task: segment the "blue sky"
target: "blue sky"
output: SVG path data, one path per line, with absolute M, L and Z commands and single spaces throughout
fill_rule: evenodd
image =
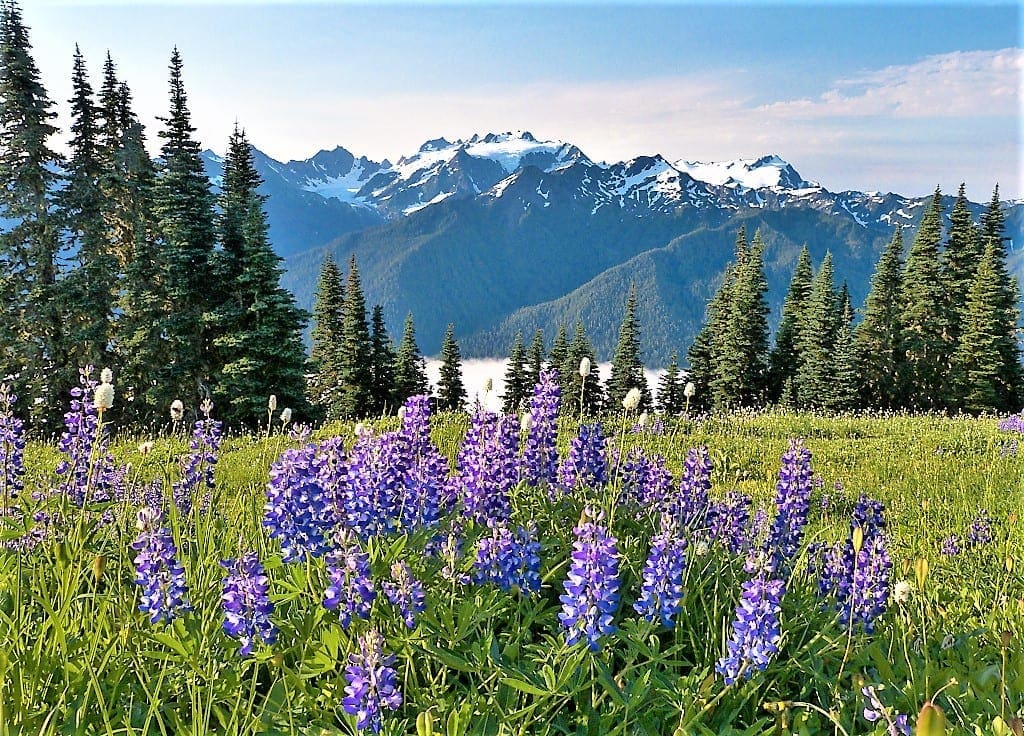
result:
M 834 190 L 851 188 L 925 194 L 939 184 L 948 192 L 965 180 L 973 200 L 985 200 L 998 179 L 1005 197 L 1024 197 L 1021 169 L 1022 19 L 1018 4 L 758 3 L 420 3 L 399 5 L 334 2 L 92 2 L 77 0 L 22 0 L 23 10 L 46 86 L 55 100 L 67 100 L 73 44 L 79 43 L 95 77 L 108 48 L 135 95 L 137 109 L 154 142 L 166 100 L 167 61 L 173 45 L 182 51 L 191 110 L 203 144 L 221 150 L 236 119 L 258 147 L 278 159 L 303 158 L 336 144 L 377 159 L 411 153 L 426 139 L 468 137 L 476 132 L 525 129 L 542 138 L 572 141 L 594 159 L 617 160 L 658 152 L 670 159 L 719 160 L 778 153 L 804 175 Z

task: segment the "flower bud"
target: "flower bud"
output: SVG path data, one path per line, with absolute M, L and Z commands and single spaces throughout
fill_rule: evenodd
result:
M 578 370 L 579 374 L 582 378 L 588 377 L 591 371 L 591 362 L 590 357 L 584 356 L 580 361 Z
M 914 570 L 918 589 L 923 590 L 925 581 L 927 578 L 929 566 L 926 558 L 921 557 L 914 561 Z
M 863 527 L 858 526 L 853 529 L 852 536 L 853 549 L 855 554 L 859 554 L 859 553 L 863 547 L 864 535 Z
M 292 410 L 290 407 L 286 407 L 281 411 L 280 418 L 282 424 L 286 424 L 290 422 L 292 418 Z
M 487 378 L 483 385 L 483 393 L 487 394 L 491 392 L 493 388 L 493 382 L 492 378 Z
M 171 419 L 176 422 L 182 420 L 184 411 L 183 401 L 175 399 L 170 406 L 170 411 Z
M 277 398 L 275 394 L 271 394 L 268 399 L 268 412 L 273 413 L 277 408 Z
M 101 371 L 100 378 L 100 383 L 112 383 L 113 377 L 111 369 L 106 367 Z
M 1000 635 L 1000 644 L 1002 648 L 1008 648 L 1012 640 L 1013 636 L 1012 632 L 1008 630 L 1003 630 Z
M 532 416 L 528 413 L 524 413 L 521 418 L 521 430 L 528 432 L 532 427 Z
M 93 562 L 92 569 L 94 584 L 98 586 L 102 579 L 105 568 L 106 567 L 107 559 L 105 555 L 100 554 L 95 556 Z
M 944 736 L 946 732 L 946 719 L 942 709 L 929 700 L 923 706 L 919 714 L 915 730 L 915 736 Z

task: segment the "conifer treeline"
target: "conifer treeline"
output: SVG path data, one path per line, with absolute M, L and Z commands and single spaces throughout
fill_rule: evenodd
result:
M 0 326 L 0 378 L 11 381 L 34 427 L 45 434 L 55 431 L 80 365 L 111 366 L 120 397 L 111 413 L 126 422 L 158 422 L 176 398 L 193 408 L 208 397 L 217 405 L 218 416 L 232 423 L 251 422 L 264 412 L 269 393 L 301 415 L 304 408 L 304 351 L 300 337 L 306 317 L 279 283 L 281 261 L 269 245 L 259 179 L 244 132 L 236 128 L 229 142 L 220 195 L 215 197 L 205 172 L 187 106 L 180 55 L 175 48 L 170 61 L 170 107 L 159 135 L 163 144 L 155 161 L 146 153 L 144 128 L 132 110 L 131 94 L 108 53 L 98 95 L 94 92 L 82 53 L 76 48 L 72 61 L 70 154 L 64 158 L 48 146 L 56 134 L 54 105 L 42 85 L 18 4 L 13 0 L 0 3 L 0 184 L 0 294 L 6 315 Z
M 1019 286 L 1007 269 L 1003 217 L 997 186 L 979 224 L 972 222 L 964 185 L 960 186 L 944 244 L 942 194 L 937 188 L 904 263 L 902 232 L 898 227 L 878 263 L 861 320 L 857 325 L 846 285 L 836 290 L 831 254 L 827 253 L 815 274 L 806 246 L 801 252 L 792 277 L 773 347 L 769 351 L 762 244 L 757 233 L 749 244 L 742 228 L 738 235 L 734 262 L 727 267 L 721 287 L 709 303 L 705 324 L 689 350 L 690 378 L 696 385 L 695 408 L 720 409 L 777 404 L 793 408 L 838 411 L 861 409 L 903 410 L 1014 411 L 1024 402 L 1024 376 L 1018 339 Z

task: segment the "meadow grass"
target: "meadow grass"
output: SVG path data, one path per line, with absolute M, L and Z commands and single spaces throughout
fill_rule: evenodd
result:
M 372 539 L 366 545 L 375 579 L 386 579 L 393 562 L 405 559 L 427 588 L 427 606 L 414 629 L 406 628 L 380 594 L 370 618 L 393 653 L 404 704 L 384 717 L 383 734 L 888 734 L 885 721 L 865 721 L 863 687 L 873 686 L 891 715 L 909 714 L 911 725 L 921 705 L 935 694 L 956 733 L 1009 733 L 1024 704 L 1024 458 L 993 420 L 931 416 L 825 417 L 802 414 L 736 414 L 666 422 L 665 433 L 632 432 L 632 421 L 610 420 L 605 426 L 613 446 L 623 451 L 636 445 L 664 457 L 677 482 L 689 447 L 706 445 L 713 461 L 713 497 L 740 490 L 758 506 L 771 507 L 781 458 L 792 438 L 803 438 L 821 482 L 813 495 L 807 538 L 788 580 L 782 607 L 782 649 L 764 671 L 727 688 L 716 672 L 745 575 L 742 558 L 714 545 L 689 546 L 683 609 L 670 631 L 641 620 L 632 609 L 655 521 L 648 516 L 616 515 L 623 598 L 615 618 L 619 630 L 596 651 L 566 645 L 557 618 L 576 523 L 585 504 L 601 502 L 600 492 L 580 490 L 559 499 L 521 484 L 514 493 L 515 520 L 535 522 L 541 543 L 541 590 L 533 596 L 449 580 L 425 549 L 432 535 L 425 530 Z M 168 518 L 188 580 L 191 611 L 169 624 L 153 624 L 138 610 L 139 589 L 134 580 L 134 505 L 126 500 L 75 510 L 59 499 L 28 500 L 55 485 L 56 448 L 29 443 L 23 520 L 9 517 L 1 533 L 8 543 L 28 530 L 31 511 L 57 503 L 61 522 L 31 550 L 0 550 L 0 734 L 354 734 L 356 719 L 344 713 L 345 665 L 366 622 L 356 621 L 347 632 L 321 603 L 327 580 L 323 558 L 288 564 L 262 524 L 269 466 L 296 441 L 278 433 L 225 438 L 218 455 L 210 508 Z M 808 543 L 846 540 L 854 502 L 862 493 L 885 503 L 893 581 L 911 582 L 909 600 L 890 603 L 872 635 L 841 623 L 817 595 L 807 569 Z M 278 639 L 245 659 L 222 629 L 220 560 L 256 551 L 269 575 Z M 129 438 L 112 448 L 135 486 L 161 479 L 166 490 L 178 478 L 179 458 L 189 450 L 186 436 L 159 437 L 145 456 Z M 464 414 L 434 416 L 431 439 L 453 463 L 469 419 Z M 994 521 L 992 542 L 970 545 L 971 523 L 984 508 Z M 354 442 L 353 426 L 336 423 L 317 430 L 314 439 L 340 436 Z M 484 531 L 467 525 L 463 571 L 471 571 L 473 543 Z M 563 420 L 558 437 L 562 456 L 579 427 Z M 958 555 L 941 553 L 950 535 L 961 541 Z M 379 431 L 398 427 L 397 418 L 374 423 Z

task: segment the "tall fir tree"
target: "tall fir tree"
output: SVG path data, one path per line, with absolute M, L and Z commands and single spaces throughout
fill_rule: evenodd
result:
M 793 403 L 795 397 L 783 395 L 787 386 L 792 387 L 799 361 L 799 356 L 796 349 L 796 342 L 804 308 L 809 297 L 813 273 L 809 251 L 806 244 L 801 250 L 792 275 L 788 291 L 783 304 L 781 320 L 777 332 L 774 346 L 770 354 L 769 363 L 770 384 L 769 393 L 770 400 L 789 405 Z
M 459 347 L 454 336 L 454 324 L 448 323 L 441 348 L 441 363 L 439 380 L 437 390 L 437 403 L 439 411 L 462 411 L 467 397 L 461 373 L 461 359 Z
M 1001 353 L 1001 384 L 1007 388 L 1009 405 L 1019 408 L 1024 402 L 1024 367 L 1020 362 L 1020 317 L 1018 307 L 1021 298 L 1019 282 L 1008 272 L 1005 227 L 1005 217 L 999 197 L 998 183 L 994 188 L 989 204 L 981 219 L 981 235 L 985 247 L 991 247 L 994 252 L 993 268 L 1000 287 L 998 294 L 998 311 L 1002 336 L 998 342 Z
M 165 301 L 158 325 L 162 343 L 159 354 L 149 356 L 157 367 L 154 384 L 148 388 L 149 404 L 168 407 L 173 400 L 180 399 L 193 406 L 211 395 L 212 363 L 211 334 L 207 324 L 208 313 L 219 300 L 221 291 L 213 275 L 210 260 L 215 246 L 214 199 L 200 154 L 200 144 L 195 140 L 182 73 L 183 62 L 176 47 L 170 61 L 170 111 L 159 134 L 163 141 L 157 179 L 153 191 L 153 211 L 158 224 L 160 276 Z
M 526 366 L 527 356 L 523 341 L 521 332 L 517 332 L 511 348 L 504 380 L 505 387 L 502 397 L 502 409 L 504 413 L 518 413 L 522 408 L 530 392 L 532 385 L 529 381 Z
M 396 405 L 402 405 L 410 396 L 428 394 L 430 390 L 425 370 L 425 362 L 416 342 L 413 316 L 410 312 L 405 319 L 402 338 L 397 351 L 395 363 L 395 391 L 394 400 Z
M 948 379 L 953 346 L 949 331 L 950 317 L 945 293 L 940 252 L 943 207 L 940 191 L 937 187 L 929 208 L 923 217 L 906 261 L 903 274 L 903 289 L 902 346 L 905 357 L 903 404 L 909 408 L 926 410 L 939 409 L 949 405 L 952 396 L 949 391 Z
M 623 400 L 632 387 L 641 391 L 641 399 L 636 411 L 641 412 L 654 408 L 640 355 L 640 341 L 641 327 L 636 313 L 637 307 L 636 284 L 631 284 L 626 302 L 623 320 L 620 326 L 619 338 L 612 358 L 611 373 L 607 386 L 608 401 L 612 409 L 621 408 Z
M 220 302 L 213 306 L 209 319 L 213 357 L 213 396 L 220 418 L 232 424 L 253 426 L 264 420 L 268 397 L 275 394 L 279 406 L 291 408 L 298 417 L 306 415 L 304 366 L 305 354 L 302 338 L 306 314 L 298 309 L 291 293 L 280 286 L 281 260 L 269 242 L 267 221 L 263 207 L 266 197 L 257 192 L 262 180 L 255 168 L 252 151 L 243 131 L 236 127 L 230 138 L 224 163 L 218 222 L 220 248 L 212 256 L 212 272 L 219 285 Z
M 562 396 L 565 397 L 567 382 L 572 379 L 564 374 L 565 363 L 568 356 L 569 345 L 565 323 L 559 325 L 548 358 L 548 364 L 549 368 L 556 371 Z
M 1003 305 L 1002 292 L 1004 287 L 999 269 L 999 254 L 993 238 L 986 245 L 967 299 L 962 337 L 953 360 L 954 381 L 964 409 L 975 413 L 987 411 L 1011 411 L 1017 409 L 1017 387 L 1008 382 L 1004 356 L 1009 353 L 1020 354 L 1012 332 L 1008 334 L 1007 325 L 1016 325 L 1018 318 L 1015 306 L 1008 314 Z M 1019 367 L 1019 356 L 1015 361 Z
M 795 381 L 797 404 L 800 408 L 830 409 L 834 362 L 834 353 L 839 322 L 836 291 L 834 285 L 834 271 L 831 253 L 827 251 L 821 266 L 812 282 L 810 294 L 803 311 L 797 342 L 797 349 L 800 355 Z
M 828 411 L 839 412 L 853 411 L 859 405 L 859 380 L 852 322 L 852 310 L 848 302 L 844 302 L 840 296 L 839 302 L 841 309 L 837 315 L 837 326 L 832 361 L 832 382 L 826 398 L 825 407 Z
M 31 45 L 18 3 L 7 0 L 0 7 L 0 218 L 11 223 L 0 231 L 0 298 L 6 309 L 5 319 L 0 322 L 0 376 L 16 376 L 13 382 L 15 392 L 24 398 L 19 405 L 30 412 L 34 427 L 43 433 L 55 431 L 64 399 L 60 394 L 62 382 L 52 379 L 69 366 L 57 266 L 60 224 L 51 193 L 58 182 L 61 159 L 48 145 L 48 141 L 58 130 L 51 122 L 56 116 L 31 53 Z
M 942 256 L 942 272 L 947 303 L 946 308 L 949 319 L 949 338 L 955 352 L 961 336 L 966 315 L 968 296 L 974 282 L 974 277 L 983 253 L 984 246 L 977 227 L 973 222 L 965 189 L 965 184 L 961 183 L 956 200 L 950 213 L 950 224 L 945 247 Z M 960 408 L 960 396 L 954 392 L 954 401 L 950 402 L 951 408 Z
M 704 324 L 688 350 L 689 376 L 695 387 L 695 393 L 690 405 L 696 410 L 708 410 L 712 408 L 712 383 L 715 377 L 722 337 L 725 333 L 728 322 L 732 287 L 735 280 L 735 265 L 730 263 L 726 267 L 720 287 L 708 302 Z
M 322 263 L 314 299 L 310 355 L 307 362 L 307 397 L 320 419 L 338 419 L 341 380 L 339 352 L 341 344 L 342 305 L 344 301 L 344 289 L 341 272 L 332 256 L 329 252 Z
M 338 415 L 345 418 L 367 416 L 370 409 L 372 389 L 372 375 L 370 357 L 370 336 L 367 321 L 365 299 L 354 254 L 349 260 L 349 270 L 342 307 L 340 343 L 338 347 L 338 361 L 340 385 L 338 403 Z
M 525 373 L 528 392 L 532 392 L 532 388 L 539 382 L 539 375 L 544 366 L 545 350 L 544 334 L 542 329 L 538 328 L 535 332 L 532 340 L 526 354 Z
M 594 350 L 581 321 L 577 321 L 573 339 L 569 345 L 560 372 L 563 377 L 561 400 L 563 412 L 570 416 L 596 416 L 604 409 L 605 397 L 598 370 Z M 583 358 L 588 358 L 591 368 L 588 376 L 583 377 L 579 370 Z
M 668 415 L 678 415 L 685 409 L 685 397 L 683 392 L 685 384 L 685 380 L 681 373 L 678 362 L 678 351 L 673 350 L 669 364 L 659 381 L 657 396 L 658 409 Z
M 107 366 L 112 362 L 109 350 L 119 263 L 110 251 L 103 216 L 103 196 L 100 184 L 103 168 L 98 140 L 98 114 L 82 54 L 76 45 L 72 74 L 71 127 L 70 155 L 66 168 L 67 183 L 57 196 L 69 242 L 67 249 L 73 255 L 73 267 L 61 284 L 64 297 L 64 315 L 69 365 L 62 367 L 60 378 L 62 394 L 77 382 L 77 366 Z
M 866 300 L 863 320 L 857 325 L 854 335 L 854 351 L 859 380 L 860 406 L 892 410 L 902 406 L 902 373 L 905 369 L 902 345 L 902 319 L 904 298 L 902 291 L 903 249 L 902 228 L 897 225 L 892 238 L 880 257 L 871 281 L 871 287 Z
M 391 413 L 397 408 L 395 404 L 395 374 L 396 352 L 387 331 L 382 306 L 378 304 L 373 307 L 371 316 L 370 353 L 371 380 L 370 403 L 371 412 L 375 415 L 383 415 Z
M 738 251 L 738 262 L 727 308 L 728 317 L 718 346 L 711 388 L 715 405 L 721 408 L 744 406 L 755 406 L 764 402 L 768 381 L 768 332 L 767 319 L 768 309 L 765 297 L 767 286 L 763 263 L 764 246 L 759 233 L 755 233 L 751 246 L 746 252 Z

